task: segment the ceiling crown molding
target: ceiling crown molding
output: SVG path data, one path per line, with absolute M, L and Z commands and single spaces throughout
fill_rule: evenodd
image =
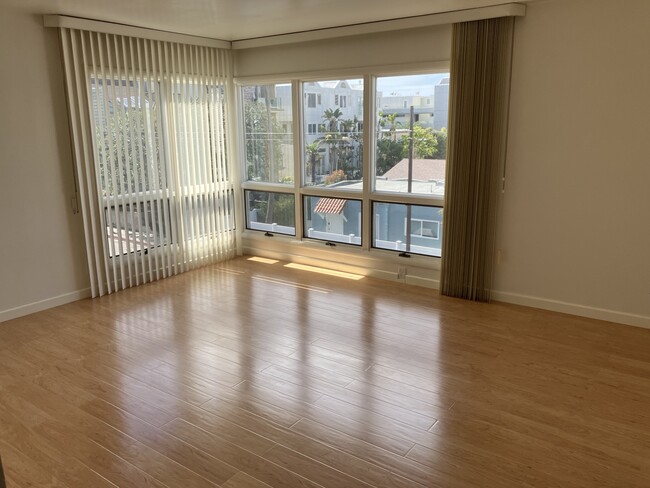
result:
M 70 28 L 110 34 L 127 36 L 155 40 L 226 49 L 231 49 L 231 42 L 229 41 L 208 38 L 164 31 L 95 20 L 74 17 L 59 15 L 44 15 L 44 27 Z
M 411 29 L 430 26 L 472 21 L 493 18 L 513 16 L 525 16 L 527 6 L 517 3 L 508 3 L 499 5 L 409 17 L 328 28 L 232 41 L 232 49 L 245 49 L 312 41 L 367 34 L 391 31 Z

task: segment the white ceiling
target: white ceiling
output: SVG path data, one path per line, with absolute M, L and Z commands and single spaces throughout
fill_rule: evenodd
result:
M 38 14 L 60 14 L 113 22 L 149 28 L 226 40 L 237 40 L 368 22 L 489 6 L 506 3 L 498 0 L 0 0 L 0 4 Z M 518 0 L 518 3 L 526 3 L 534 0 Z

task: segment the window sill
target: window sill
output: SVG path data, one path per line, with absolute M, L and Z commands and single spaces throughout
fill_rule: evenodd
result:
M 311 240 L 276 234 L 272 237 L 266 237 L 263 233 L 247 230 L 242 233 L 243 254 L 252 255 L 317 266 L 358 274 L 434 288 L 438 289 L 441 258 L 430 256 L 412 255 L 408 258 L 400 257 L 397 252 L 379 249 L 366 249 L 356 246 L 337 243 L 336 247 L 327 246 L 324 241 Z

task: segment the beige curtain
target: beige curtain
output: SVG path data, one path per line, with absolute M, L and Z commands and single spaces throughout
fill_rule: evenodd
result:
M 507 123 L 514 17 L 506 17 L 455 24 L 453 28 L 451 71 L 449 136 L 443 235 L 443 257 L 441 275 L 441 294 L 478 301 L 489 301 L 493 272 L 496 220 L 499 186 L 504 165 L 507 134 Z

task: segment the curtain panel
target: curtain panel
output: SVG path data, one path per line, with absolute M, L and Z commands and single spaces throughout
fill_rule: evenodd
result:
M 59 28 L 64 68 L 72 144 L 84 228 L 92 295 L 97 296 L 162 278 L 232 257 L 235 251 L 234 190 L 227 135 L 227 115 L 231 86 L 231 55 L 228 50 L 66 28 Z
M 493 275 L 499 187 L 505 162 L 514 22 L 514 17 L 497 18 L 454 24 L 452 42 L 448 152 L 446 180 L 445 214 L 443 224 L 443 258 L 441 272 L 441 294 L 478 301 L 489 301 Z

